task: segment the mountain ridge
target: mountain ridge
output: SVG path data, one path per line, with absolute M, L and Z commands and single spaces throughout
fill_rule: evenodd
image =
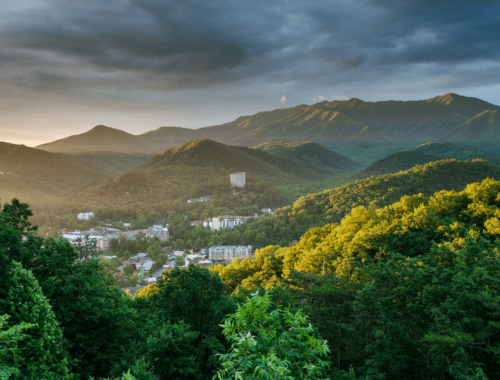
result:
M 489 116 L 498 114 L 500 107 L 479 99 L 450 93 L 423 100 L 366 102 L 356 98 L 343 101 L 325 101 L 310 105 L 298 105 L 293 107 L 260 112 L 247 116 L 241 116 L 228 123 L 195 129 L 176 127 L 163 127 L 137 135 L 133 135 L 113 128 L 98 126 L 80 135 L 75 135 L 38 146 L 38 148 L 54 152 L 77 153 L 95 150 L 104 150 L 153 154 L 195 139 L 206 138 L 226 144 L 245 146 L 252 146 L 267 142 L 286 142 L 313 141 L 329 147 L 342 146 L 362 147 L 383 146 L 398 143 L 411 143 L 415 146 L 430 141 L 471 143 L 488 145 L 488 149 L 497 149 L 500 145 L 500 141 L 491 143 L 491 136 L 497 129 L 497 115 L 495 121 L 472 140 L 467 137 L 471 134 L 469 130 L 488 122 L 488 118 L 479 115 L 487 111 Z

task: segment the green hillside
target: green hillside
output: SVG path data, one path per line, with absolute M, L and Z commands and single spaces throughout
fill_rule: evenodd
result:
M 350 159 L 331 150 L 317 143 L 311 142 L 286 143 L 282 142 L 268 142 L 252 147 L 255 149 L 259 149 L 279 158 L 297 161 L 301 163 L 310 169 L 315 170 L 322 169 L 327 173 L 332 173 L 340 170 L 345 171 L 354 170 L 360 166 Z
M 500 116 L 498 108 L 493 110 L 486 110 L 471 118 L 454 129 L 445 139 L 445 141 L 456 143 L 485 147 L 498 146 L 500 141 Z
M 158 154 L 149 161 L 137 167 L 137 171 L 145 171 L 153 169 L 164 168 L 174 165 L 185 165 L 193 167 L 209 167 L 218 169 L 221 175 L 242 171 L 261 177 L 265 177 L 271 182 L 279 182 L 283 178 L 294 176 L 303 178 L 314 179 L 318 179 L 322 168 L 316 168 L 311 171 L 302 164 L 282 159 L 263 151 L 244 147 L 230 146 L 206 139 L 200 139 L 191 141 L 179 147 L 173 148 Z M 274 176 L 278 178 L 271 178 Z
M 108 175 L 115 175 L 126 171 L 138 165 L 151 159 L 153 155 L 138 153 L 105 152 L 101 151 L 94 152 L 89 152 L 74 154 L 60 154 L 80 162 L 81 163 L 101 170 Z
M 146 132 L 140 135 L 142 140 L 146 141 L 154 147 L 156 153 L 160 152 L 166 149 L 182 145 L 190 141 L 203 137 L 196 130 L 177 127 L 160 127 L 158 129 Z
M 330 110 L 336 110 L 363 124 L 368 125 L 394 142 L 402 141 L 439 140 L 448 135 L 451 130 L 475 116 L 486 110 L 500 110 L 500 107 L 491 104 L 476 98 L 462 96 L 450 93 L 429 99 L 416 101 L 390 101 L 364 102 L 356 98 L 345 101 L 322 102 L 314 106 Z
M 313 105 L 304 107 L 295 113 L 271 123 L 263 125 L 253 130 L 242 135 L 230 136 L 226 137 L 227 141 L 236 144 L 242 144 L 247 145 L 252 142 L 258 143 L 264 141 L 312 141 L 326 143 L 347 143 L 352 144 L 385 142 L 386 138 L 370 127 L 358 122 L 339 112 L 319 109 Z
M 55 207 L 60 202 L 60 197 L 96 182 L 105 177 L 107 173 L 91 165 L 85 165 L 72 158 L 24 146 L 0 142 L 0 172 L 4 173 L 0 178 L 0 198 L 5 201 L 16 197 L 35 206 L 44 205 L 48 207 Z
M 266 201 L 261 197 L 279 197 L 280 193 L 271 189 L 275 186 L 323 180 L 332 174 L 346 172 L 336 168 L 328 169 L 324 163 L 302 162 L 298 160 L 280 158 L 262 150 L 243 147 L 229 146 L 206 139 L 192 141 L 181 146 L 167 150 L 156 155 L 152 159 L 80 193 L 66 197 L 67 208 L 72 209 L 85 207 L 92 208 L 99 206 L 116 209 L 126 209 L 134 213 L 138 210 L 157 211 L 162 213 L 185 212 L 192 205 L 186 205 L 186 199 L 209 195 L 221 198 L 229 199 L 231 193 L 229 178 L 231 173 L 243 171 L 247 176 L 247 186 L 245 191 L 250 193 L 233 197 L 233 206 L 259 204 Z M 283 197 L 277 202 L 282 204 L 286 201 Z M 344 158 L 345 163 L 351 162 Z
M 441 143 L 431 142 L 418 146 L 416 149 L 423 152 L 449 158 L 454 158 L 460 160 L 470 160 L 478 158 L 488 161 L 496 166 L 500 166 L 500 154 L 496 154 L 492 152 L 479 149 L 468 146 L 449 143 Z
M 240 227 L 243 243 L 264 246 L 270 244 L 287 244 L 293 240 L 296 240 L 312 227 L 320 227 L 330 223 L 337 223 L 355 207 L 363 206 L 375 208 L 380 208 L 395 202 L 405 195 L 422 194 L 429 196 L 438 191 L 445 190 L 462 191 L 467 184 L 484 180 L 486 178 L 500 179 L 500 168 L 481 160 L 468 161 L 446 160 L 432 162 L 422 166 L 417 166 L 409 170 L 395 174 L 389 174 L 363 179 L 329 190 L 301 197 L 291 205 L 279 209 L 276 216 L 256 220 Z
M 419 143 L 431 140 L 439 140 L 449 135 L 450 131 L 470 119 L 487 110 L 500 110 L 500 107 L 478 99 L 450 93 L 429 99 L 416 101 L 388 101 L 366 102 L 356 98 L 344 101 L 321 102 L 311 105 L 301 105 L 289 109 L 264 112 L 251 116 L 241 117 L 232 122 L 217 126 L 199 129 L 207 137 L 240 145 L 257 144 L 264 141 L 297 141 L 312 140 L 327 146 L 344 143 L 371 144 Z
M 361 171 L 355 176 L 358 178 L 364 178 L 372 176 L 377 176 L 385 174 L 390 174 L 408 170 L 417 165 L 424 165 L 430 162 L 441 160 L 444 157 L 416 150 L 407 150 L 394 153 L 384 158 L 373 163 Z

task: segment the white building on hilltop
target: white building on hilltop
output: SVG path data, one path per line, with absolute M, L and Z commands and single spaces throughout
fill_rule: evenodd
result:
M 246 183 L 246 173 L 244 172 L 237 172 L 239 173 L 231 174 L 230 177 L 231 187 L 244 187 Z
M 223 260 L 231 260 L 237 258 L 243 259 L 247 256 L 250 256 L 251 252 L 251 246 L 210 246 L 209 249 L 209 260 L 214 260 L 218 261 Z
M 81 220 L 88 220 L 95 217 L 95 216 L 93 212 L 88 212 L 86 213 L 79 213 L 77 216 L 78 219 Z

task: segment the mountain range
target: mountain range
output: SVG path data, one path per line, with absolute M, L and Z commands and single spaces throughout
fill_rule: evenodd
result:
M 38 148 L 52 152 L 77 153 L 97 151 L 154 154 L 196 139 L 205 138 L 226 144 L 242 146 L 253 146 L 268 142 L 292 142 L 307 141 L 316 142 L 329 148 L 388 146 L 396 144 L 409 144 L 415 146 L 429 141 L 450 142 L 489 149 L 498 149 L 500 142 L 498 134 L 500 128 L 499 107 L 479 99 L 450 93 L 429 99 L 416 101 L 389 101 L 367 102 L 354 98 L 343 101 L 325 101 L 311 105 L 300 105 L 295 107 L 262 112 L 249 116 L 242 116 L 231 122 L 219 125 L 195 129 L 172 127 L 163 127 L 138 135 L 133 135 L 120 130 L 100 125 L 82 134 L 71 136 L 49 143 L 40 145 Z M 384 157 L 386 151 L 382 152 L 378 158 Z

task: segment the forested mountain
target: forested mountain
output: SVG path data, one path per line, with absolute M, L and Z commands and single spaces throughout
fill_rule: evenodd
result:
M 386 138 L 372 128 L 334 110 L 323 109 L 317 105 L 302 106 L 294 113 L 280 118 L 282 111 L 265 118 L 271 122 L 261 125 L 251 123 L 249 119 L 244 119 L 235 125 L 236 121 L 219 127 L 217 131 L 212 127 L 199 129 L 210 137 L 215 131 L 215 139 L 228 143 L 242 145 L 250 145 L 257 144 L 267 141 L 288 141 L 293 142 L 306 140 L 324 143 L 345 143 L 349 144 L 370 143 L 378 143 L 385 142 Z M 277 111 L 269 111 L 274 114 Z
M 185 143 L 202 137 L 197 130 L 177 127 L 160 127 L 158 129 L 146 132 L 138 136 L 142 138 L 142 140 L 147 141 L 153 148 L 155 152 L 159 152 L 169 148 L 179 146 L 185 144 Z
M 4 172 L 0 177 L 0 198 L 3 200 L 15 197 L 27 202 L 31 202 L 36 205 L 50 205 L 59 201 L 59 197 L 82 188 L 105 177 L 107 173 L 92 165 L 87 165 L 68 157 L 24 146 L 0 142 L 0 172 Z
M 165 127 L 136 136 L 125 132 L 102 126 L 98 126 L 88 132 L 42 145 L 38 148 L 56 152 L 78 153 L 100 150 L 123 152 L 156 153 L 172 147 L 181 145 L 193 139 L 206 138 L 227 144 L 246 146 L 258 145 L 267 142 L 288 142 L 313 141 L 331 148 L 357 149 L 361 146 L 380 150 L 375 152 L 375 160 L 402 148 L 407 150 L 409 144 L 414 146 L 429 141 L 446 141 L 468 144 L 484 145 L 488 150 L 497 148 L 495 137 L 498 129 L 498 113 L 500 107 L 478 99 L 449 93 L 445 95 L 418 101 L 391 101 L 365 102 L 356 98 L 344 101 L 321 102 L 311 105 L 301 105 L 291 108 L 262 112 L 249 116 L 242 116 L 229 123 L 192 130 L 184 128 Z
M 151 153 L 156 149 L 150 143 L 137 136 L 128 133 L 121 130 L 101 125 L 99 125 L 82 134 L 70 136 L 50 143 L 40 145 L 36 148 L 52 152 L 63 153 L 77 153 L 101 151 L 112 152 L 139 153 Z
M 243 147 L 230 146 L 206 139 L 199 139 L 187 143 L 179 147 L 168 149 L 156 155 L 150 160 L 93 187 L 67 197 L 68 208 L 73 209 L 84 207 L 89 208 L 99 206 L 110 208 L 126 208 L 134 211 L 149 209 L 167 214 L 173 210 L 182 211 L 188 198 L 217 194 L 230 194 L 229 174 L 242 171 L 246 172 L 247 178 L 246 190 L 261 194 L 271 190 L 272 186 L 324 179 L 328 175 L 344 172 L 335 160 L 342 157 L 323 148 L 328 154 L 324 156 L 324 161 L 315 161 L 304 156 L 297 155 L 298 160 L 281 158 L 262 150 Z M 342 158 L 341 163 L 350 164 L 350 160 Z M 294 149 L 284 145 L 283 150 Z M 247 197 L 256 197 L 255 193 Z
M 116 152 L 97 151 L 93 152 L 87 152 L 74 154 L 60 153 L 59 154 L 87 165 L 98 168 L 108 175 L 115 175 L 126 171 L 138 165 L 151 159 L 154 155 L 139 153 L 128 153 Z
M 394 153 L 384 158 L 373 163 L 361 171 L 355 176 L 359 178 L 364 178 L 372 176 L 379 176 L 379 175 L 396 173 L 400 171 L 404 171 L 412 168 L 417 165 L 424 165 L 430 162 L 441 160 L 444 157 L 437 155 L 428 153 L 417 150 L 407 150 Z
M 459 160 L 471 160 L 477 158 L 484 159 L 497 166 L 500 166 L 500 155 L 492 152 L 479 149 L 468 146 L 449 143 L 441 143 L 432 142 L 420 145 L 415 149 L 423 152 L 448 158 L 453 158 Z
M 482 159 L 488 161 L 494 165 L 500 166 L 500 155 L 487 151 L 471 147 L 449 143 L 429 143 L 420 145 L 414 149 L 396 152 L 382 159 L 378 160 L 356 174 L 356 178 L 363 178 L 385 174 L 396 173 L 400 171 L 408 170 L 416 165 L 424 165 L 429 162 L 438 161 L 442 159 L 451 158 L 459 160 L 467 160 Z
M 191 141 L 179 147 L 170 149 L 158 154 L 149 161 L 137 167 L 135 171 L 145 171 L 170 167 L 177 165 L 184 165 L 194 167 L 210 167 L 216 169 L 222 174 L 229 174 L 238 171 L 246 172 L 250 175 L 262 177 L 268 177 L 271 182 L 278 182 L 280 177 L 294 176 L 300 178 L 316 179 L 320 177 L 323 165 L 319 164 L 314 167 L 305 167 L 302 163 L 291 160 L 285 160 L 261 150 L 235 146 L 230 146 L 206 139 L 200 139 Z
M 487 110 L 473 117 L 452 130 L 445 139 L 445 141 L 456 143 L 479 146 L 482 147 L 496 147 L 500 138 L 500 117 L 498 107 Z
M 291 205 L 278 209 L 276 216 L 257 219 L 238 228 L 241 234 L 242 240 L 246 243 L 261 247 L 270 244 L 286 244 L 297 239 L 312 227 L 320 227 L 330 223 L 337 223 L 354 208 L 361 206 L 376 208 L 380 208 L 399 200 L 402 196 L 422 193 L 426 196 L 431 195 L 437 191 L 446 190 L 462 191 L 468 183 L 481 181 L 487 178 L 500 178 L 500 168 L 481 160 L 474 160 L 469 162 L 446 159 L 421 166 L 417 166 L 407 171 L 395 174 L 389 174 L 358 180 L 340 187 L 301 197 Z
M 329 149 L 328 149 L 317 143 L 311 142 L 301 142 L 293 143 L 275 142 L 277 143 L 268 142 L 252 147 L 255 149 L 259 149 L 279 158 L 296 161 L 301 163 L 312 170 L 324 169 L 325 173 L 331 173 L 336 170 L 353 170 L 359 168 L 359 165 L 350 159 Z

